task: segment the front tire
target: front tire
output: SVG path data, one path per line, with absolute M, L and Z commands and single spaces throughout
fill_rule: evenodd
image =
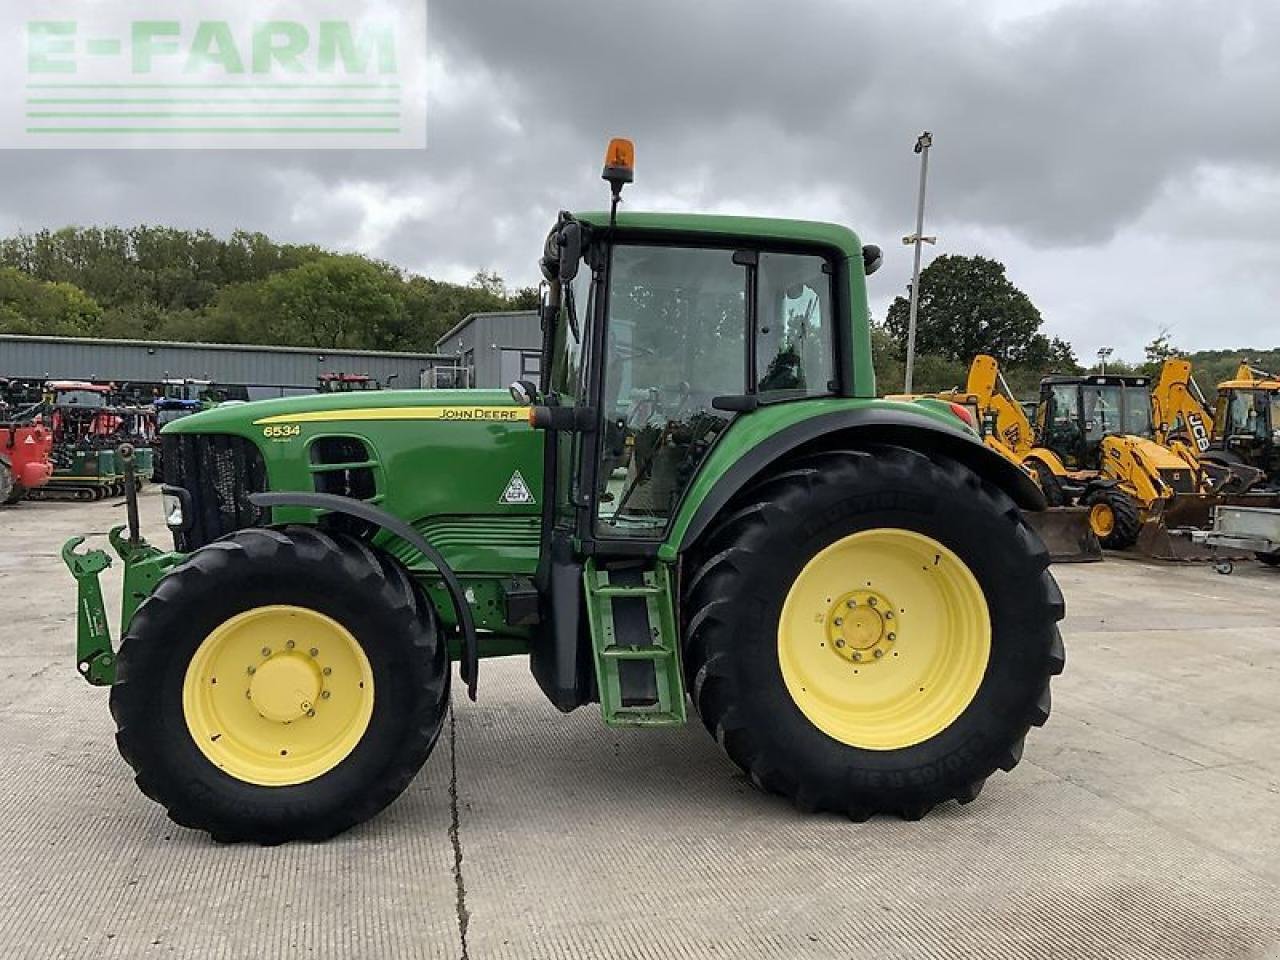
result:
M 1089 520 L 1091 528 L 1104 548 L 1119 550 L 1133 546 L 1137 541 L 1141 528 L 1141 516 L 1137 502 L 1122 490 L 1112 487 L 1095 490 L 1086 498 L 1086 505 L 1090 507 Z
M 399 564 L 357 540 L 300 527 L 283 530 L 245 529 L 197 551 L 165 578 L 134 615 L 121 648 L 111 700 L 118 745 L 144 793 L 164 806 L 175 823 L 209 832 L 216 840 L 271 844 L 300 839 L 324 840 L 377 814 L 406 788 L 433 748 L 448 706 L 449 670 L 446 648 L 435 627 L 432 610 Z
M 686 672 L 697 712 L 726 752 L 758 786 L 791 798 L 800 809 L 842 812 L 859 821 L 879 812 L 915 819 L 945 800 L 971 801 L 991 772 L 1016 766 L 1028 727 L 1046 722 L 1050 708 L 1049 679 L 1063 669 L 1065 652 L 1055 623 L 1065 614 L 1062 596 L 1048 570 L 1049 554 L 1008 497 L 957 462 L 900 447 L 878 446 L 870 449 L 821 453 L 773 472 L 737 499 L 691 559 L 685 597 Z

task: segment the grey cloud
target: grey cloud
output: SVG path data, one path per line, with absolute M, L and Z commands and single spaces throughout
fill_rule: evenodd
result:
M 599 160 L 606 137 L 629 134 L 637 140 L 639 172 L 626 201 L 637 207 L 755 210 L 843 220 L 891 254 L 874 292 L 880 306 L 906 279 L 909 258 L 895 240 L 910 229 L 917 167 L 909 148 L 922 127 L 935 132 L 928 227 L 949 251 L 993 254 L 1042 287 L 1031 291 L 1058 334 L 1104 336 L 1108 302 L 1133 285 L 1157 285 L 1169 249 L 1188 253 L 1187 271 L 1214 285 L 1210 256 L 1275 266 L 1280 250 L 1259 210 L 1274 207 L 1279 149 L 1280 8 L 1265 2 L 1063 2 L 1033 14 L 1001 2 L 906 4 L 810 0 L 769 4 L 730 0 L 570 3 L 565 0 L 431 0 L 429 21 L 438 88 L 430 100 L 427 151 L 0 153 L 0 178 L 19 187 L 0 194 L 0 230 L 95 222 L 152 222 L 263 230 L 284 239 L 363 249 L 409 268 L 463 278 L 482 266 L 499 269 L 512 283 L 532 282 L 539 239 L 557 209 L 602 205 Z M 1222 291 L 1228 314 L 1256 311 L 1258 298 Z M 1089 277 L 1053 278 L 1058 262 L 1088 263 Z M 359 207 L 363 189 L 381 197 L 381 219 Z M 1246 336 L 1259 322 L 1234 316 L 1225 322 Z M 1139 327 L 1180 310 L 1176 297 Z

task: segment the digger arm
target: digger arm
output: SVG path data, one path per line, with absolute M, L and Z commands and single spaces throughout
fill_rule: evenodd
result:
M 1002 376 L 995 358 L 984 354 L 978 354 L 972 361 L 965 390 L 978 404 L 980 417 L 994 416 L 997 439 L 1016 455 L 1015 459 L 1023 457 L 1031 450 L 1034 442 L 1034 432 L 1033 427 Z
M 1179 422 L 1185 426 L 1198 454 L 1210 449 L 1213 418 L 1193 376 L 1190 362 L 1180 358 L 1165 359 L 1151 393 L 1153 418 L 1156 442 L 1169 447 L 1171 434 Z

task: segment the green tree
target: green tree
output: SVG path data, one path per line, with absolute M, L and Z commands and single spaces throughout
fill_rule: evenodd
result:
M 1042 344 L 1035 340 L 1043 318 L 1030 299 L 1007 278 L 1003 263 L 981 256 L 942 255 L 921 272 L 916 338 L 916 354 L 934 354 L 966 364 L 978 353 L 988 353 L 1007 366 L 1046 358 L 1034 354 L 1041 347 L 1046 354 L 1053 346 L 1049 340 Z M 889 308 L 885 326 L 898 347 L 899 355 L 905 355 L 910 305 L 906 297 L 897 297 Z
M 34 279 L 13 268 L 0 267 L 0 333 L 54 336 L 90 336 L 94 334 L 102 313 L 98 304 L 83 291 L 71 284 L 63 282 L 50 283 Z

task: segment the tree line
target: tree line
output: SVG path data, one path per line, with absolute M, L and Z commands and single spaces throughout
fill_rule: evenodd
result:
M 317 246 L 279 243 L 260 233 L 238 231 L 225 240 L 207 232 L 143 226 L 128 228 L 68 228 L 27 233 L 0 240 L 0 333 L 305 346 L 331 349 L 430 350 L 442 334 L 471 312 L 535 308 L 537 289 L 508 290 L 498 274 L 481 270 L 468 284 L 447 283 L 403 271 L 388 263 L 357 254 L 340 254 Z
M 467 285 L 443 282 L 401 270 L 388 263 L 357 254 L 340 254 L 317 246 L 279 243 L 260 233 L 237 231 L 224 240 L 207 231 L 142 226 L 46 230 L 0 239 L 0 333 L 301 346 L 334 349 L 429 351 L 447 330 L 471 312 L 536 308 L 537 289 L 508 290 L 498 274 L 481 270 Z M 1044 374 L 1085 372 L 1069 342 L 1042 333 L 1043 317 L 1029 297 L 1009 280 L 1003 263 L 981 256 L 942 255 L 921 272 L 914 389 L 927 393 L 964 385 L 973 355 L 989 352 L 999 360 L 1008 382 L 1021 397 L 1033 397 Z M 894 299 L 883 322 L 872 326 L 873 353 L 880 392 L 898 393 L 903 387 L 909 306 L 906 296 Z M 1280 349 L 1202 351 L 1189 355 L 1205 392 L 1233 373 L 1242 357 L 1268 370 L 1280 369 Z M 1181 353 L 1163 330 L 1147 347 L 1143 363 L 1108 362 L 1108 372 L 1153 374 L 1165 356 Z

